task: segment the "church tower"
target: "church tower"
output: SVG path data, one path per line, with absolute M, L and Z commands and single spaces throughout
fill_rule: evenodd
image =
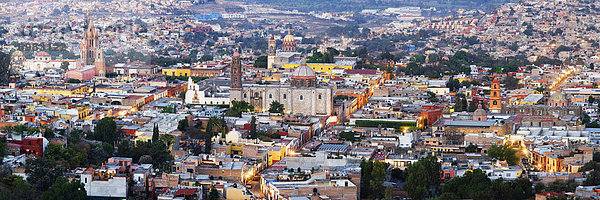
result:
M 81 49 L 81 61 L 82 61 L 84 65 L 95 65 L 94 60 L 97 55 L 96 54 L 99 45 L 98 42 L 98 34 L 96 30 L 95 29 L 93 21 L 90 19 L 87 20 L 88 25 L 83 36 L 83 42 L 82 40 L 80 51 Z
M 243 87 L 242 86 L 241 62 L 239 52 L 238 54 L 237 49 L 233 56 L 231 64 L 231 79 L 230 88 L 233 89 L 240 89 Z
M 276 55 L 276 42 L 273 35 L 272 34 L 270 38 L 268 41 L 268 52 L 267 50 L 268 62 L 267 69 L 269 69 L 273 68 L 274 63 Z
M 100 49 L 98 49 L 95 57 L 94 60 L 95 71 L 97 76 L 105 76 L 106 71 L 105 66 L 104 52 Z
M 296 43 L 294 37 L 291 33 L 291 31 L 292 30 L 288 29 L 288 34 L 284 37 L 282 47 L 282 51 L 285 52 L 296 52 Z
M 240 57 L 239 53 L 236 50 L 233 55 L 232 60 L 230 67 L 230 74 L 231 78 L 230 87 L 229 93 L 230 91 L 230 102 L 243 100 L 242 97 L 243 88 L 242 87 L 242 69 Z
M 501 91 L 499 82 L 497 78 L 495 78 L 492 83 L 490 96 L 489 103 L 489 108 L 490 112 L 495 113 L 500 113 L 502 106 L 501 95 Z

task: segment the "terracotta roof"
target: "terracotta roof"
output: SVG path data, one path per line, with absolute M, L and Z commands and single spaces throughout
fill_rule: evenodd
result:
M 183 188 L 185 189 L 180 189 L 173 195 L 176 196 L 189 196 L 194 194 L 195 193 L 196 193 L 197 188 Z

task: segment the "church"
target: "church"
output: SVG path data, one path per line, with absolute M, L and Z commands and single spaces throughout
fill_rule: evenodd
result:
M 333 108 L 333 95 L 332 88 L 328 86 L 319 86 L 316 74 L 306 63 L 306 59 L 302 57 L 301 65 L 295 69 L 291 75 L 291 85 L 267 85 L 251 84 L 244 86 L 242 84 L 241 63 L 238 52 L 235 52 L 231 66 L 231 74 L 230 101 L 245 101 L 254 106 L 256 112 L 260 112 L 268 110 L 272 102 L 276 101 L 284 105 L 284 113 L 291 113 L 309 115 L 322 115 L 327 116 L 332 114 Z
M 105 65 L 104 53 L 100 47 L 98 39 L 99 35 L 95 28 L 93 21 L 90 18 L 88 21 L 88 25 L 85 32 L 83 36 L 83 40 L 81 44 L 81 61 L 84 66 L 88 66 L 93 65 L 95 68 L 95 76 L 104 76 L 105 72 L 106 72 Z
M 267 64 L 267 69 L 278 68 L 285 64 L 301 60 L 301 54 L 296 51 L 296 44 L 295 39 L 288 28 L 288 33 L 283 39 L 282 47 L 281 51 L 277 52 L 276 41 L 273 35 L 271 37 L 268 41 L 267 58 L 268 63 Z

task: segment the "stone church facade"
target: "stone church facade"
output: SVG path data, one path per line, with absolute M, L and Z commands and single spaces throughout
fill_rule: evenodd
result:
M 276 101 L 284 105 L 284 113 L 294 113 L 308 115 L 331 115 L 333 110 L 333 95 L 332 88 L 328 86 L 320 86 L 317 84 L 316 75 L 312 69 L 306 65 L 305 58 L 302 63 L 292 74 L 291 78 L 292 80 L 290 85 L 264 85 L 252 84 L 237 88 L 233 81 L 230 91 L 230 101 L 245 101 L 253 105 L 256 112 L 268 111 L 272 102 Z M 234 77 L 242 74 L 232 73 L 232 80 L 239 80 L 239 77 Z M 232 64 L 232 72 L 236 71 L 239 66 Z

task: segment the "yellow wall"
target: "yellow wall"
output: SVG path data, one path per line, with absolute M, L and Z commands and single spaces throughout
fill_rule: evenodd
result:
M 174 68 L 172 69 L 163 69 L 162 72 L 164 75 L 171 76 L 190 76 L 191 74 L 191 69 L 187 68 L 186 69 L 180 68 Z
M 230 143 L 229 145 L 228 143 L 227 150 L 227 154 L 232 154 L 233 151 L 237 151 L 237 154 L 233 154 L 236 155 L 243 155 L 243 146 L 242 144 Z
M 285 147 L 281 147 L 280 150 L 273 150 L 269 151 L 269 165 L 272 165 L 274 160 L 278 161 L 283 159 L 286 155 L 287 149 L 287 147 L 283 146 Z
M 318 72 L 331 73 L 334 68 L 339 68 L 352 69 L 352 66 L 350 65 L 336 65 L 332 63 L 307 63 L 308 66 L 312 68 L 315 72 Z M 301 65 L 299 64 L 284 64 L 283 68 L 288 69 L 292 69 L 297 67 Z
M 23 90 L 25 91 L 35 91 L 37 95 L 56 95 L 71 96 L 75 94 L 83 94 L 88 92 L 88 87 L 86 86 L 80 86 L 82 87 L 66 88 L 68 89 L 60 88 L 54 88 L 50 87 L 46 88 L 27 88 Z

